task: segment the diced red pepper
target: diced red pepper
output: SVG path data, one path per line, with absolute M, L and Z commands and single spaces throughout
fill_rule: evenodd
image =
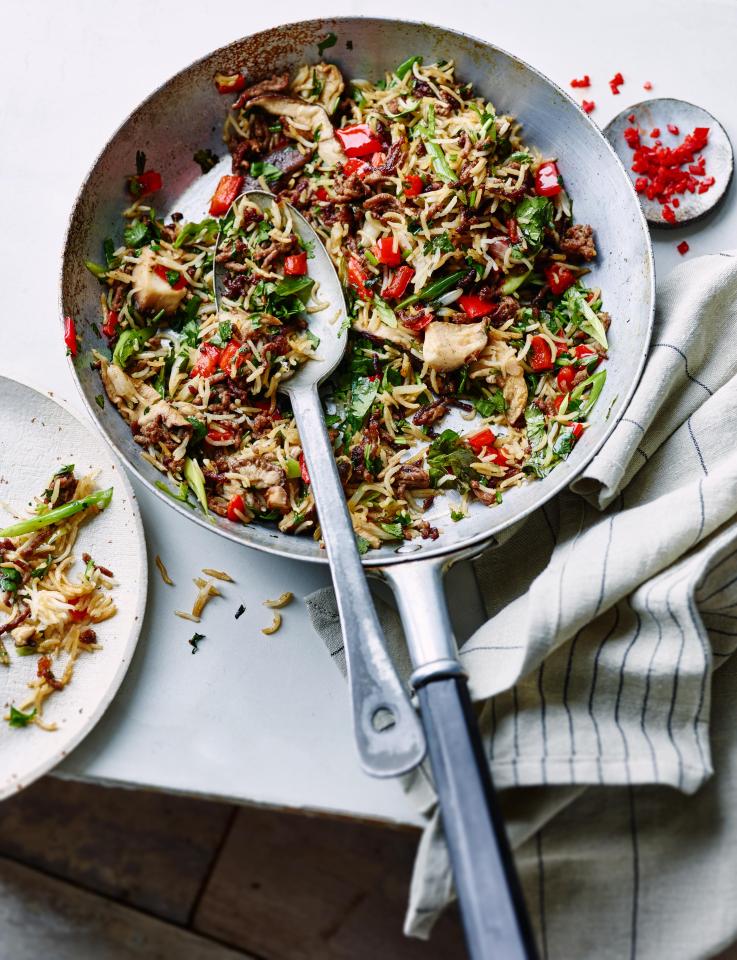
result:
M 402 254 L 397 241 L 392 237 L 382 237 L 377 242 L 373 251 L 376 258 L 380 264 L 391 266 L 399 266 L 402 261 Z
M 364 270 L 359 260 L 352 256 L 349 260 L 347 273 L 349 283 L 363 300 L 370 301 L 374 295 L 371 292 L 365 285 L 368 278 L 368 274 Z
M 583 423 L 576 422 L 571 427 L 574 440 L 579 440 L 584 431 Z
M 475 453 L 480 454 L 484 447 L 491 447 L 494 443 L 496 438 L 493 432 L 490 429 L 487 428 L 467 438 L 470 446 L 471 446 Z
M 590 114 L 594 110 L 596 105 L 594 100 L 587 100 L 583 99 L 581 105 L 582 108 L 585 113 Z
M 329 195 L 327 189 L 321 185 L 317 187 L 315 193 L 316 199 L 322 202 L 329 200 Z
M 335 133 L 347 157 L 360 157 L 370 155 L 382 149 L 382 144 L 366 122 L 336 129 Z
M 418 175 L 409 175 L 403 182 L 404 193 L 407 198 L 412 198 L 418 196 L 423 192 L 425 185 L 423 179 Z
M 561 193 L 561 188 L 559 172 L 556 163 L 552 161 L 547 161 L 539 166 L 535 175 L 535 189 L 537 194 L 541 196 L 551 197 Z
M 459 305 L 466 315 L 470 318 L 478 318 L 486 316 L 493 312 L 496 308 L 497 304 L 493 301 L 474 294 L 463 294 L 458 300 Z
M 510 218 L 506 221 L 507 233 L 512 244 L 515 244 L 519 242 L 519 233 L 517 221 L 515 218 Z
M 303 252 L 285 257 L 284 264 L 284 274 L 290 276 L 301 276 L 307 274 L 307 252 Z
M 299 460 L 300 472 L 302 480 L 306 484 L 310 484 L 310 478 L 304 455 L 303 453 L 300 453 Z
M 402 320 L 403 326 L 414 332 L 420 332 L 426 328 L 433 320 L 433 314 L 430 312 L 424 312 L 414 317 Z
M 544 271 L 551 293 L 556 296 L 563 293 L 576 282 L 576 277 L 574 273 L 566 267 L 556 263 L 552 263 L 545 267 Z
M 76 358 L 78 351 L 78 347 L 75 320 L 70 316 L 64 317 L 64 342 L 70 355 Z
M 200 346 L 198 356 L 192 368 L 190 377 L 201 376 L 208 377 L 213 375 L 218 365 L 221 354 L 221 350 L 211 343 L 205 343 Z
M 541 336 L 532 337 L 530 355 L 530 365 L 534 371 L 538 372 L 552 369 L 553 365 L 553 359 L 551 347 L 547 341 Z
M 236 433 L 229 425 L 221 424 L 211 426 L 206 435 L 207 442 L 216 443 L 232 442 L 236 437 Z
M 565 366 L 560 369 L 556 378 L 558 387 L 561 392 L 566 393 L 570 390 L 572 382 L 575 376 L 575 372 L 573 366 Z
M 73 606 L 79 608 L 69 611 L 69 619 L 73 622 L 79 623 L 85 620 L 88 615 L 88 609 L 86 604 L 80 607 L 77 606 L 86 598 L 82 597 L 69 599 L 69 603 Z
M 690 248 L 688 242 L 684 240 L 677 245 L 677 249 L 680 254 L 684 255 L 688 252 Z
M 671 200 L 671 205 L 675 208 L 677 209 L 680 205 L 680 201 L 677 197 L 673 197 Z
M 153 272 L 163 280 L 168 283 L 175 290 L 179 290 L 184 289 L 187 285 L 186 280 L 183 274 L 176 271 L 170 271 L 163 265 L 158 264 L 153 267 Z M 172 285 L 166 273 L 173 273 L 178 272 L 178 278 Z
M 233 522 L 240 522 L 242 518 L 238 514 L 245 514 L 245 504 L 243 496 L 239 494 L 235 494 L 230 500 L 227 507 L 227 518 Z
M 162 188 L 163 183 L 161 175 L 157 171 L 151 170 L 142 173 L 129 178 L 128 185 L 128 189 L 132 196 L 139 198 L 152 194 Z
M 401 265 L 393 274 L 389 282 L 382 290 L 382 296 L 388 300 L 396 300 L 401 299 L 414 275 L 415 271 L 410 267 L 406 265 Z
M 667 126 L 668 131 L 673 135 L 679 135 L 679 128 L 677 125 L 669 123 Z
M 589 75 L 585 75 L 579 79 L 572 79 L 569 85 L 573 88 L 586 88 L 590 87 L 591 83 Z
M 116 311 L 110 311 L 105 322 L 102 327 L 102 334 L 109 339 L 111 339 L 115 336 L 119 320 L 119 313 Z
M 356 174 L 362 179 L 371 169 L 371 165 L 357 157 L 352 157 L 347 160 L 343 166 L 343 172 L 346 176 L 350 176 Z
M 244 353 L 240 352 L 243 344 L 235 340 L 231 340 L 220 353 L 218 360 L 218 366 L 224 372 L 230 375 L 234 363 L 237 371 L 243 364 L 246 358 Z
M 574 353 L 577 359 L 582 365 L 586 366 L 594 359 L 600 360 L 601 358 L 599 354 L 591 347 L 585 344 L 579 344 L 574 349 Z
M 219 217 L 225 214 L 241 192 L 244 180 L 243 176 L 235 175 L 224 175 L 220 180 L 211 201 L 209 211 L 211 215 Z
M 229 94 L 239 92 L 245 88 L 246 84 L 246 78 L 240 73 L 230 75 L 216 74 L 214 79 L 217 90 L 221 94 Z

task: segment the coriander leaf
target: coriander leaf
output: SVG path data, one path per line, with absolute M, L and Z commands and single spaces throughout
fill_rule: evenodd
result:
M 193 154 L 193 161 L 200 166 L 203 175 L 210 171 L 218 162 L 218 157 L 209 149 L 200 149 Z
M 392 537 L 395 539 L 403 539 L 403 525 L 399 522 L 392 523 L 380 524 L 381 528 Z
M 207 218 L 202 221 L 193 223 L 189 221 L 179 232 L 173 245 L 177 250 L 185 244 L 196 239 L 203 245 L 211 244 L 217 235 L 219 229 L 219 225 L 217 220 L 213 218 Z
M 181 278 L 180 272 L 175 270 L 165 270 L 165 276 L 167 281 L 172 288 L 178 283 Z
M 212 339 L 211 341 L 215 346 L 222 347 L 226 346 L 232 338 L 233 334 L 232 329 L 232 323 L 229 321 L 224 321 L 219 324 L 217 334 Z
M 370 542 L 365 538 L 356 534 L 356 540 L 358 551 L 360 555 L 365 555 L 371 547 Z
M 553 205 L 549 199 L 542 197 L 527 197 L 517 205 L 514 215 L 520 232 L 527 242 L 528 248 L 536 253 L 542 245 L 544 237 L 545 228 L 552 223 L 553 213 Z
M 292 296 L 297 296 L 305 303 L 314 285 L 314 280 L 307 276 L 294 276 L 285 278 L 278 283 L 273 291 L 276 297 L 283 299 Z
M 298 236 L 298 242 L 300 246 L 307 254 L 307 258 L 310 259 L 314 258 L 315 241 L 305 240 Z
M 474 400 L 474 405 L 478 413 L 483 417 L 489 417 L 506 412 L 507 405 L 501 389 L 496 389 L 490 397 L 482 397 Z
M 320 337 L 316 336 L 309 328 L 304 331 L 304 334 L 310 342 L 314 349 L 318 348 L 320 344 Z
M 108 237 L 103 240 L 103 250 L 107 266 L 110 268 L 117 266 L 118 262 L 117 258 L 114 255 L 115 247 L 112 238 Z
M 429 254 L 435 251 L 446 252 L 453 252 L 455 248 L 448 232 L 447 231 L 440 234 L 433 236 L 431 240 L 425 242 L 423 249 L 423 254 Z
M 155 333 L 156 327 L 126 329 L 121 334 L 116 344 L 113 354 L 113 363 L 123 369 L 132 356 L 142 350 L 148 339 Z
M 10 727 L 17 728 L 26 727 L 32 720 L 36 713 L 36 709 L 34 708 L 26 715 L 11 705 L 8 721 Z
M 13 567 L 0 566 L 0 592 L 13 594 L 17 592 L 18 588 L 21 584 L 22 577 L 20 571 Z
M 134 219 L 129 226 L 125 229 L 123 234 L 124 242 L 128 247 L 135 248 L 142 246 L 145 241 L 149 238 L 149 228 L 147 223 L 142 222 L 138 219 Z
M 450 512 L 450 516 L 452 521 L 457 522 L 465 518 L 468 515 L 461 510 L 457 510 L 453 509 Z
M 95 395 L 95 401 L 100 409 L 104 409 L 105 405 L 105 397 L 101 394 Z
M 475 461 L 476 456 L 472 449 L 461 439 L 458 433 L 450 429 L 446 429 L 429 445 L 427 452 L 427 461 L 431 485 L 436 486 L 445 477 L 451 475 L 463 484 L 467 482 L 472 476 L 471 463 Z
M 193 430 L 192 436 L 193 440 L 198 441 L 202 440 L 207 435 L 207 427 L 205 423 L 193 416 L 190 416 L 186 418 L 192 426 Z

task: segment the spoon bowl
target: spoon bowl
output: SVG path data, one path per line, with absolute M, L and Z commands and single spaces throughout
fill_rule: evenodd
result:
M 291 205 L 276 199 L 273 194 L 262 190 L 250 190 L 241 194 L 230 207 L 236 216 L 239 205 L 245 201 L 257 205 L 261 211 L 276 211 L 278 215 L 288 210 L 296 233 L 303 248 L 308 251 L 308 275 L 314 282 L 312 297 L 317 307 L 311 307 L 308 317 L 310 330 L 319 340 L 315 357 L 300 367 L 287 379 L 280 382 L 279 389 L 284 393 L 324 382 L 337 367 L 344 355 L 347 343 L 347 319 L 345 302 L 339 278 L 328 253 L 319 237 L 303 216 Z M 221 312 L 224 295 L 223 267 L 216 258 L 214 288 L 217 311 Z M 224 238 L 222 229 L 217 241 L 216 254 L 220 249 Z

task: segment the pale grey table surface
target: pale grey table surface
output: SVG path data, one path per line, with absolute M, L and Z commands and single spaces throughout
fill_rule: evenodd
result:
M 63 236 L 73 199 L 91 162 L 117 125 L 153 88 L 194 59 L 235 38 L 278 23 L 321 15 L 395 15 L 467 30 L 519 55 L 567 88 L 571 78 L 589 72 L 595 85 L 584 94 L 598 103 L 594 118 L 602 126 L 620 109 L 647 97 L 642 82 L 653 81 L 652 95 L 680 97 L 703 105 L 722 120 L 734 143 L 737 139 L 737 104 L 728 75 L 737 39 L 737 3 L 725 0 L 594 3 L 577 0 L 529 0 L 523 5 L 473 0 L 455 6 L 438 0 L 373 1 L 369 9 L 354 0 L 301 4 L 288 0 L 259 5 L 225 0 L 211 6 L 190 0 L 113 3 L 85 0 L 17 2 L 4 0 L 0 60 L 0 181 L 3 191 L 3 227 L 0 238 L 3 291 L 0 372 L 63 397 L 82 410 L 61 349 L 57 303 L 59 261 Z M 58 771 L 61 775 L 103 782 L 410 823 L 420 822 L 396 783 L 371 780 L 360 771 L 353 752 L 345 685 L 308 622 L 301 600 L 286 610 L 283 629 L 270 638 L 259 631 L 271 619 L 261 601 L 288 588 L 299 598 L 329 581 L 325 570 L 241 548 L 181 520 L 135 482 L 147 532 L 149 557 L 163 556 L 177 588 L 165 587 L 153 568 L 147 615 L 135 660 L 120 692 L 104 719 Z M 679 258 L 675 243 L 688 238 L 692 256 L 733 247 L 737 220 L 731 195 L 724 206 L 699 228 L 655 235 L 657 268 L 662 276 Z M 173 609 L 189 607 L 193 592 L 191 577 L 208 564 L 231 571 L 238 582 L 227 586 L 227 597 L 212 603 L 199 630 L 208 636 L 197 657 L 189 652 L 190 625 L 173 616 Z M 481 609 L 469 570 L 455 573 L 450 603 L 461 638 L 478 625 Z M 626 79 L 618 98 L 610 95 L 607 80 L 620 70 Z M 248 613 L 235 622 L 234 611 L 244 602 Z

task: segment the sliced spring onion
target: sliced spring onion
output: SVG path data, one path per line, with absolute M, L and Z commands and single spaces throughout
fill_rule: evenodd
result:
M 288 458 L 286 462 L 286 468 L 285 472 L 288 479 L 298 479 L 301 475 L 301 469 L 298 461 L 292 458 Z
M 527 279 L 532 271 L 529 270 L 523 274 L 508 277 L 501 286 L 501 293 L 505 295 L 511 294 L 519 288 Z
M 463 292 L 461 288 L 452 290 L 438 298 L 437 297 L 437 302 L 443 306 L 447 306 L 453 303 L 460 298 Z
M 71 517 L 91 506 L 97 506 L 101 510 L 106 508 L 111 501 L 113 493 L 113 487 L 98 491 L 87 496 L 67 503 L 43 513 L 19 522 L 0 531 L 0 538 L 21 536 L 58 523 Z
M 195 494 L 205 514 L 209 514 L 208 507 L 204 476 L 198 462 L 191 458 L 186 458 L 183 472 L 189 486 Z
M 395 75 L 401 80 L 411 71 L 415 63 L 422 63 L 422 56 L 412 56 L 400 64 L 395 71 Z
M 571 391 L 570 396 L 571 402 L 580 398 L 588 387 L 591 387 L 591 392 L 586 402 L 579 412 L 585 416 L 592 410 L 602 391 L 606 381 L 607 372 L 605 369 L 595 373 L 579 384 Z
M 393 309 L 383 299 L 378 296 L 375 296 L 374 303 L 376 311 L 380 319 L 385 325 L 396 328 L 398 324 L 396 316 Z
M 398 304 L 398 310 L 419 301 L 429 301 L 437 299 L 450 290 L 465 276 L 468 271 L 462 269 L 432 283 L 419 292 L 407 297 Z

